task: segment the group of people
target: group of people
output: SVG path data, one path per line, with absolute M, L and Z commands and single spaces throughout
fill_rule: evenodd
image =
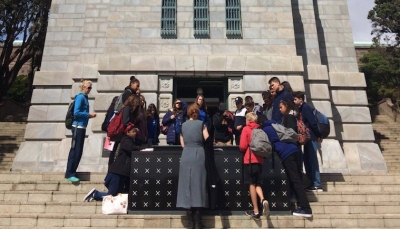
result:
M 140 93 L 140 82 L 136 77 L 132 76 L 122 95 L 122 105 L 116 110 L 119 97 L 115 97 L 107 112 L 103 126 L 117 113 L 121 113 L 124 126 L 124 135 L 114 144 L 114 150 L 110 153 L 108 173 L 105 178 L 105 182 L 108 192 L 100 192 L 93 188 L 85 197 L 83 201 L 101 200 L 104 195 L 116 195 L 129 189 L 130 163 L 132 151 L 136 151 L 159 143 L 159 137 L 161 129 L 165 131 L 167 144 L 172 145 L 181 145 L 183 149 L 180 165 L 178 186 L 177 207 L 186 208 L 190 227 L 201 228 L 201 209 L 209 207 L 210 190 L 205 183 L 215 183 L 209 175 L 216 171 L 212 153 L 214 145 L 221 146 L 233 145 L 233 140 L 244 154 L 243 158 L 245 183 L 249 185 L 250 196 L 254 208 L 245 213 L 257 220 L 262 214 L 269 215 L 268 201 L 264 199 L 261 184 L 262 165 L 265 159 L 256 155 L 249 149 L 252 131 L 255 127 L 263 129 L 281 160 L 290 181 L 293 195 L 293 199 L 297 199 L 298 209 L 292 214 L 305 217 L 311 217 L 312 213 L 305 191 L 322 191 L 317 154 L 317 143 L 322 141 L 313 113 L 313 109 L 305 101 L 304 92 L 293 92 L 289 84 L 274 77 L 269 80 L 270 89 L 262 93 L 263 105 L 256 104 L 251 96 L 246 96 L 244 100 L 240 97 L 235 98 L 236 108 L 235 113 L 227 110 L 225 103 L 220 103 L 218 111 L 211 118 L 208 114 L 204 96 L 199 94 L 194 103 L 189 106 L 186 101 L 179 99 L 174 100 L 173 106 L 163 117 L 160 125 L 158 112 L 155 105 L 151 104 L 146 108 L 145 98 Z M 75 119 L 72 126 L 73 142 L 69 154 L 65 178 L 71 182 L 79 182 L 76 173 L 82 154 L 87 124 L 89 119 L 97 116 L 89 111 L 88 95 L 92 87 L 92 81 L 85 80 L 80 85 L 81 91 L 75 98 L 74 115 Z M 281 142 L 273 129 L 271 124 L 280 124 L 297 132 L 300 121 L 309 129 L 310 139 L 304 143 L 303 154 L 300 144 Z M 305 190 L 302 184 L 302 174 L 303 160 L 306 174 L 311 183 Z M 120 148 L 117 156 L 114 155 L 119 144 Z

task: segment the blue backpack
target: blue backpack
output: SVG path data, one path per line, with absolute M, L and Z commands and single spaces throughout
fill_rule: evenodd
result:
M 323 139 L 327 137 L 329 137 L 328 136 L 330 132 L 330 127 L 329 120 L 325 115 L 318 111 L 319 110 L 314 109 L 313 113 L 316 119 L 318 126 L 319 131 Z

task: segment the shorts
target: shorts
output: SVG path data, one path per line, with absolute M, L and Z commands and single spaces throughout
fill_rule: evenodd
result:
M 254 164 L 244 164 L 243 172 L 244 174 L 244 183 L 247 184 L 252 184 L 257 186 L 261 186 L 262 176 L 262 164 L 256 163 L 252 163 Z

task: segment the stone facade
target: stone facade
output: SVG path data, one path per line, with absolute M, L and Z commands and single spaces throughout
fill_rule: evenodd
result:
M 243 96 L 250 95 L 261 102 L 261 92 L 268 88 L 267 81 L 274 76 L 290 82 L 294 90 L 305 91 L 309 103 L 328 116 L 331 121 L 331 134 L 321 145 L 319 152 L 321 171 L 327 173 L 346 172 L 357 173 L 386 172 L 386 165 L 378 146 L 373 143 L 374 139 L 366 97 L 364 76 L 358 70 L 346 0 L 251 0 L 241 1 L 243 39 L 226 39 L 225 0 L 210 0 L 210 39 L 196 39 L 193 35 L 193 1 L 177 0 L 177 39 L 162 39 L 160 35 L 161 0 L 147 0 L 126 1 L 120 0 L 53 0 L 41 72 L 36 73 L 34 82 L 35 88 L 25 136 L 26 141 L 22 145 L 14 161 L 13 170 L 46 171 L 64 171 L 70 146 L 70 132 L 65 129 L 63 122 L 68 104 L 78 91 L 78 82 L 82 79 L 91 79 L 94 83 L 90 97 L 90 109 L 98 113 L 98 117 L 89 121 L 83 157 L 78 171 L 106 171 L 108 158 L 101 158 L 103 134 L 100 129 L 107 107 L 111 101 L 128 83 L 130 75 L 136 75 L 141 82 L 141 91 L 148 103 L 154 102 L 163 113 L 172 106 L 174 77 L 228 78 L 228 91 L 227 102 L 230 110 L 235 110 L 233 98 L 239 95 Z

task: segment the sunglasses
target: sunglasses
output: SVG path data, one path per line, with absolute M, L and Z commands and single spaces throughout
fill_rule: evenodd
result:
M 93 88 L 91 87 L 85 87 L 90 90 Z

